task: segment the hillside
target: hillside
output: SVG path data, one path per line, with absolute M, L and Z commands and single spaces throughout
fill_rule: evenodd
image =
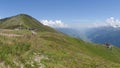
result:
M 4 18 L 5 19 L 0 19 L 0 29 L 34 29 L 44 31 L 53 31 L 54 33 L 55 30 L 46 26 L 42 26 L 44 25 L 39 22 L 39 21 L 32 17 L 28 15 L 24 14 L 20 14 L 15 16 Z
M 6 28 L 4 29 L 0 29 L 0 68 L 119 68 L 120 66 L 120 49 L 116 47 L 112 47 L 111 49 L 107 48 L 106 47 L 105 45 L 101 45 L 85 42 L 79 39 L 72 37 L 66 35 L 59 32 L 55 31 L 51 28 L 43 25 L 41 23 L 38 27 L 36 24 L 37 29 L 43 27 L 37 31 L 33 30 L 21 29 L 23 30 L 14 30 L 14 28 L 11 29 L 12 25 L 7 26 L 8 25 L 3 22 L 8 23 L 8 20 L 12 20 L 10 19 L 2 19 L 2 22 L 0 26 L 1 26 L 3 27 L 0 28 Z M 29 27 L 31 26 L 27 24 L 26 26 L 30 26 Z M 15 18 L 15 22 L 17 18 L 14 17 Z M 35 22 L 31 22 L 34 24 L 35 24 Z M 32 26 L 30 27 L 36 27 L 34 26 L 36 25 Z M 27 18 L 25 16 L 25 18 L 23 20 Z M 29 22 L 31 20 L 30 18 Z M 2 26 L 2 25 L 6 25 L 4 26 Z M 11 26 L 10 27 L 10 28 L 7 27 Z M 34 33 L 36 34 L 33 34 Z

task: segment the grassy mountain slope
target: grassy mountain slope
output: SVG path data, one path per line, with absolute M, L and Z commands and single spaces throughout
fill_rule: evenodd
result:
M 1 29 L 0 32 L 0 67 L 3 68 L 25 68 L 64 68 L 119 68 L 120 66 L 120 49 L 115 47 L 111 47 L 113 48 L 111 49 L 106 48 L 104 45 L 99 45 L 91 43 L 88 43 L 76 38 L 71 37 L 55 31 L 44 31 L 38 30 L 40 31 L 33 31 L 37 34 L 33 36 L 32 31 L 28 30 L 21 30 L 5 29 Z M 43 25 L 42 27 L 44 27 Z M 48 28 L 50 28 L 49 26 Z M 20 36 L 17 36 L 18 35 Z
M 46 26 L 42 26 L 44 25 L 42 24 L 38 21 L 32 17 L 28 15 L 24 14 L 20 14 L 18 15 L 6 18 L 0 20 L 0 28 L 5 29 L 10 29 L 23 28 L 34 28 L 38 30 L 45 31 L 53 31 L 54 33 L 55 30 Z
M 84 41 L 78 39 L 63 35 L 64 34 L 49 32 L 37 32 L 37 35 L 35 36 L 32 35 L 31 31 L 27 30 L 18 30 L 20 31 L 12 30 L 14 31 L 10 31 L 9 34 L 16 34 L 23 35 L 25 36 L 16 37 L 2 36 L 1 34 L 0 39 L 0 45 L 1 43 L 0 50 L 0 66 L 2 66 L 2 62 L 5 66 L 5 68 L 8 66 L 12 68 L 18 68 L 23 66 L 25 68 L 37 68 L 41 66 L 42 66 L 43 63 L 43 68 L 45 67 L 46 68 L 96 68 L 94 67 L 101 68 L 119 68 L 120 66 L 120 49 L 114 47 L 111 49 L 109 49 L 102 45 L 98 45 L 84 42 Z M 35 60 L 37 59 L 38 61 Z M 4 31 L 3 32 L 4 34 Z M 20 65 L 17 65 L 18 64 Z

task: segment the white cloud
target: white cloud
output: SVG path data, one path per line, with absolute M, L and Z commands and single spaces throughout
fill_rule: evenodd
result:
M 55 20 L 54 22 L 53 20 L 43 20 L 41 21 L 44 25 L 47 25 L 47 26 L 54 27 L 54 28 L 67 28 L 70 27 L 70 28 L 76 28 L 76 29 L 84 29 L 84 28 L 97 28 L 97 27 L 106 27 L 106 26 L 114 27 L 114 28 L 120 27 L 120 20 L 116 19 L 114 17 L 110 17 L 106 19 L 105 21 L 101 21 L 101 22 L 100 21 L 94 22 L 94 21 L 90 23 L 90 22 L 87 23 L 87 22 L 77 22 L 76 24 L 74 21 L 73 23 L 69 23 L 69 26 L 67 24 L 63 23 L 61 20 Z M 94 23 L 93 22 L 94 22 Z
M 88 26 L 90 27 L 94 27 L 92 28 L 97 27 L 109 26 L 115 28 L 120 27 L 120 20 L 113 18 L 115 17 L 109 17 L 111 18 L 107 18 L 105 21 L 98 23 L 92 23 Z
M 115 28 L 120 27 L 120 20 L 113 18 L 115 17 L 111 17 L 107 19 L 106 22 L 109 26 L 111 26 Z
M 45 25 L 55 28 L 67 28 L 68 26 L 69 25 L 65 24 L 60 20 L 54 20 L 56 21 L 50 20 L 41 20 L 41 24 L 42 23 Z

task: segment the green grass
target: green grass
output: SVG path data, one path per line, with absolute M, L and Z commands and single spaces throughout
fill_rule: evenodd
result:
M 12 37 L 0 35 L 0 68 L 7 68 L 8 66 L 11 68 L 21 68 L 22 66 L 25 68 L 38 68 L 41 66 L 47 68 L 119 68 L 120 66 L 120 49 L 116 47 L 112 47 L 112 49 L 107 48 L 103 45 L 100 45 L 92 43 L 85 42 L 79 39 L 72 37 L 66 35 L 56 31 L 53 29 L 47 26 L 45 26 L 41 24 L 36 20 L 30 16 L 23 14 L 18 15 L 0 20 L 0 25 L 0 32 L 4 34 L 9 34 L 22 35 L 19 37 L 12 36 Z M 22 25 L 21 26 L 25 28 L 33 28 L 35 27 L 39 30 L 36 30 L 37 35 L 32 35 L 32 32 L 28 30 L 13 30 L 16 28 L 20 27 L 20 23 L 22 23 Z M 5 28 L 3 29 L 1 29 L 1 28 Z
M 14 37 L 0 36 L 0 63 L 5 62 L 5 66 L 9 66 L 8 65 L 12 68 L 18 68 L 21 66 L 17 66 L 14 62 L 15 61 L 19 62 L 19 64 L 23 64 L 25 68 L 38 68 L 39 67 L 38 62 L 34 61 L 35 60 L 30 58 L 33 58 L 35 56 L 34 53 L 40 53 L 40 56 L 44 55 L 45 56 L 49 59 L 43 59 L 42 58 L 41 63 L 45 65 L 45 68 L 97 68 L 118 68 L 120 65 L 120 49 L 115 47 L 114 47 L 111 49 L 106 48 L 104 45 L 99 45 L 82 41 L 82 40 L 71 37 L 68 36 L 60 33 L 53 32 L 39 31 L 36 36 L 33 36 L 29 30 L 22 30 L 18 31 L 14 30 L 15 31 L 10 31 L 7 33 L 17 34 L 22 34 L 26 36 L 18 37 Z M 32 60 L 34 64 L 33 65 L 35 66 L 32 67 L 31 64 L 26 64 L 29 62 L 27 61 L 32 62 Z M 8 32 L 4 32 L 6 33 Z
M 30 28 L 34 28 L 38 30 L 39 31 L 43 31 L 56 32 L 55 30 L 47 26 L 45 26 L 39 22 L 39 21 L 32 17 L 28 15 L 24 14 L 20 14 L 15 16 L 14 16 L 2 19 L 0 19 L 0 29 L 12 29 L 21 28 L 19 27 L 26 29 Z

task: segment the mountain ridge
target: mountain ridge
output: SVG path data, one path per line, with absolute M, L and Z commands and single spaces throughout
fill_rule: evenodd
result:
M 20 14 L 13 16 L 1 19 L 0 20 L 0 28 L 3 29 L 14 29 L 18 28 L 27 29 L 35 29 L 43 31 L 47 30 L 52 31 L 54 32 L 55 30 L 54 29 L 44 25 L 40 22 L 34 18 L 26 14 Z
M 116 47 L 113 46 L 112 48 L 107 48 L 106 45 L 102 45 L 86 42 L 80 39 L 73 37 L 67 35 L 57 31 L 57 32 L 53 29 L 49 27 L 43 25 L 38 26 L 43 29 L 37 30 L 39 31 L 33 30 L 23 29 L 15 30 L 15 28 L 9 28 L 6 29 L 5 27 L 0 29 L 0 51 L 0 67 L 3 68 L 43 68 L 97 68 L 109 68 L 120 67 L 120 49 Z M 10 20 L 8 23 L 16 22 L 16 20 L 10 21 L 12 20 L 8 18 L 8 19 L 4 21 Z M 14 24 L 9 24 L 7 27 L 10 25 L 13 27 Z M 34 33 L 31 31 L 33 31 L 37 34 L 32 34 Z M 27 20 L 31 21 L 31 18 Z M 14 17 L 16 18 L 18 22 L 18 18 Z M 6 21 L 4 25 L 6 26 Z M 9 36 L 9 35 L 13 35 L 13 36 Z M 31 22 L 34 23 L 35 25 L 35 22 Z M 17 36 L 14 36 L 15 34 Z M 3 20 L 2 21 L 4 24 Z M 30 27 L 28 24 L 27 25 Z M 24 17 L 23 19 L 25 19 Z M 3 35 L 4 34 L 6 35 Z

